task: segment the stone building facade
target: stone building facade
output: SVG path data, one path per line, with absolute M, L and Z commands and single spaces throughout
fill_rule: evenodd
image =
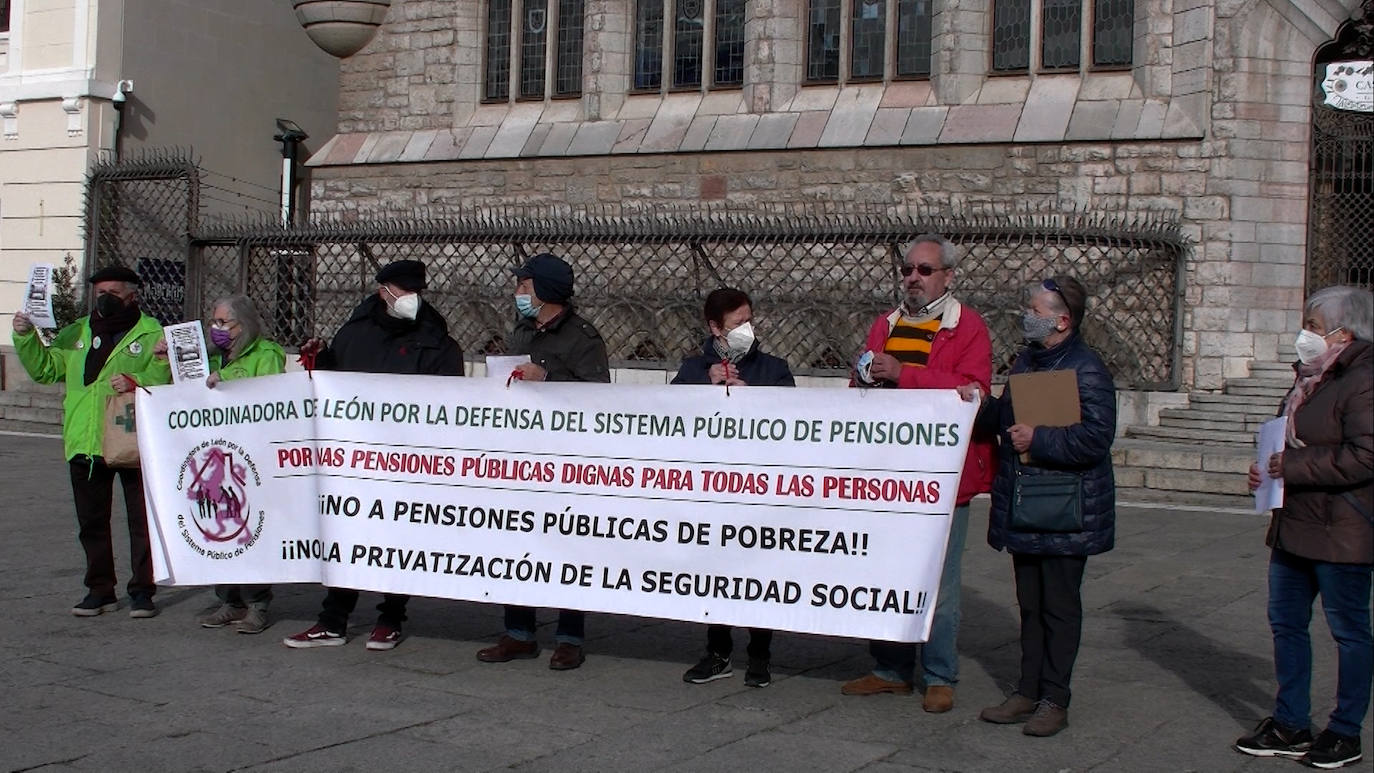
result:
M 929 75 L 907 79 L 893 71 L 894 21 L 906 3 L 832 0 L 846 22 L 878 9 L 888 20 L 886 68 L 860 79 L 851 27 L 841 24 L 837 73 L 815 79 L 817 61 L 816 0 L 749 0 L 743 4 L 742 83 L 725 87 L 672 88 L 668 83 L 644 90 L 644 0 L 580 1 L 580 90 L 555 95 L 562 60 L 555 45 L 534 81 L 516 44 L 493 50 L 492 26 L 507 23 L 489 1 L 395 0 L 375 39 L 341 66 L 338 133 L 312 156 L 315 210 L 350 219 L 407 216 L 445 207 L 501 204 L 617 205 L 628 212 L 722 200 L 736 206 L 838 201 L 877 206 L 1166 214 L 1179 220 L 1193 247 L 1184 271 L 1182 388 L 1208 391 L 1249 373 L 1252 360 L 1274 361 L 1297 329 L 1306 279 L 1310 145 L 1316 51 L 1371 9 L 1357 0 L 1135 0 L 1128 15 L 1128 65 L 1095 67 L 1091 18 L 1107 0 L 1082 3 L 1080 64 L 1046 68 L 1054 0 L 934 0 L 929 7 Z M 1027 11 L 1026 66 L 998 67 L 1007 8 Z M 514 36 L 537 0 L 496 0 L 514 8 Z M 549 27 L 567 0 L 550 0 L 544 21 Z M 683 3 L 668 0 L 668 18 Z

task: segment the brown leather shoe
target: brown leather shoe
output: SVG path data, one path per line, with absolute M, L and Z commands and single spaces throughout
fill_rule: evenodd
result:
M 955 695 L 953 687 L 946 685 L 935 685 L 927 687 L 923 701 L 923 711 L 930 713 L 942 713 L 950 711 L 954 706 L 954 699 Z
M 479 650 L 476 655 L 480 661 L 492 663 L 507 662 L 516 659 L 531 659 L 537 657 L 539 653 L 539 646 L 537 641 L 521 641 L 503 634 L 495 645 Z
M 1024 735 L 1040 737 L 1050 737 L 1068 727 L 1067 710 L 1047 700 L 1041 700 L 1038 705 L 1033 716 L 1026 723 L 1022 731 Z
M 861 696 L 888 693 L 900 695 L 910 695 L 913 691 L 912 684 L 901 681 L 888 681 L 870 673 L 864 676 L 845 683 L 841 686 L 841 694 L 848 695 Z
M 571 670 L 580 667 L 586 659 L 581 646 L 565 643 L 558 643 L 549 661 L 549 668 L 553 670 Z
M 983 709 L 979 714 L 979 718 L 984 721 L 997 724 L 1013 724 L 1027 722 L 1034 714 L 1037 706 L 1037 702 L 1023 695 L 1013 693 L 1000 705 Z

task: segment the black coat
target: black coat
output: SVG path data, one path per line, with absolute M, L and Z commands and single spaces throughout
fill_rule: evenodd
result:
M 1113 379 L 1099 356 L 1076 333 L 1050 350 L 1031 346 L 1021 352 L 1012 367 L 1012 373 L 1073 369 L 1076 373 L 1082 422 L 1066 427 L 1036 427 L 1029 451 L 1030 462 L 1020 467 L 1030 474 L 1045 470 L 1072 471 L 1083 475 L 1083 531 L 1075 533 L 1045 533 L 1016 531 L 1009 528 L 1009 505 L 1012 497 L 1015 453 L 1007 429 L 1015 423 L 1010 385 L 997 400 L 990 400 L 979 414 L 979 430 L 989 425 L 997 431 L 1000 441 L 998 470 L 993 486 L 987 541 L 993 548 L 1019 554 L 1087 556 L 1105 552 L 1114 547 L 1115 489 L 1111 453 L 1116 427 L 1116 397 Z
M 742 358 L 731 363 L 738 369 L 742 381 L 751 386 L 795 386 L 794 378 L 786 360 L 761 352 L 756 341 Z M 708 337 L 703 344 L 702 354 L 687 358 L 682 363 L 678 373 L 670 383 L 674 384 L 710 384 L 709 371 L 712 366 L 720 363 L 721 359 L 714 346 L 714 339 Z
M 316 363 L 317 369 L 373 373 L 462 376 L 464 372 L 463 355 L 456 341 L 448 335 L 447 321 L 427 302 L 422 301 L 416 321 L 402 320 L 388 315 L 384 302 L 375 294 L 364 299 L 336 334 L 330 346 L 319 354 Z
M 578 381 L 607 383 L 611 381 L 606 347 L 599 333 L 591 323 L 576 313 L 572 307 L 567 308 L 541 328 L 532 319 L 524 318 L 517 320 L 507 352 L 512 355 L 529 354 L 531 362 L 545 369 L 547 381 L 556 382 Z

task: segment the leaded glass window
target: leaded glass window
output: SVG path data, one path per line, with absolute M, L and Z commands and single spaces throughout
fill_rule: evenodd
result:
M 810 0 L 808 21 L 807 79 L 813 81 L 834 81 L 839 79 L 840 49 L 842 31 L 840 0 Z
M 884 63 L 886 12 L 886 0 L 852 0 L 852 25 L 850 78 L 858 80 L 869 79 L 881 79 L 884 74 Z
M 544 97 L 545 77 L 545 58 L 547 43 L 548 13 L 547 5 L 538 1 L 526 3 L 522 10 L 522 20 L 520 68 L 520 86 L 519 93 L 521 98 L 540 98 Z
M 1031 5 L 1030 0 L 993 0 L 993 71 L 1011 71 L 1028 69 L 1030 61 L 1030 39 Z
M 744 61 L 745 0 L 716 0 L 715 19 L 715 65 L 713 83 L 718 86 L 739 85 L 743 83 Z
M 931 72 L 932 34 L 931 21 L 932 17 L 931 0 L 899 0 L 897 11 L 897 75 L 901 77 L 920 76 L 929 76 Z
M 636 12 L 635 31 L 635 67 L 634 88 L 639 89 L 659 89 L 662 82 L 663 37 L 663 13 L 664 5 L 662 0 L 638 0 Z
M 512 0 L 490 0 L 487 13 L 486 60 L 484 97 L 489 100 L 503 100 L 509 97 L 511 26 Z
M 584 0 L 558 0 L 557 56 L 555 61 L 556 73 L 554 94 L 558 96 L 581 94 L 583 43 L 583 28 Z
M 1092 65 L 1102 67 L 1131 66 L 1133 58 L 1133 40 L 1134 0 L 1096 0 L 1094 7 L 1092 58 Z
M 704 0 L 674 0 L 675 10 L 674 19 L 673 86 L 679 88 L 699 87 L 701 85 L 704 26 Z
M 1078 68 L 1080 63 L 1082 8 L 1082 0 L 1042 0 L 1041 65 L 1045 69 L 1057 69 Z

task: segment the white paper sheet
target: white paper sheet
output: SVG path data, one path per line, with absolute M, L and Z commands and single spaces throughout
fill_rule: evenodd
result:
M 173 383 L 204 382 L 210 373 L 206 346 L 201 321 L 191 321 L 165 327 L 164 331 L 168 346 L 168 356 L 170 361 Z
M 511 355 L 503 356 L 487 355 L 486 360 L 487 378 L 495 378 L 503 380 L 509 378 L 513 370 L 519 365 L 531 362 L 529 355 Z
M 54 267 L 49 264 L 33 264 L 30 269 L 23 306 L 23 310 L 36 328 L 52 329 L 57 327 L 52 305 Z
M 1260 475 L 1260 485 L 1254 492 L 1257 512 L 1263 512 L 1282 506 L 1284 501 L 1284 488 L 1282 478 L 1271 478 L 1268 473 L 1268 460 L 1273 454 L 1282 452 L 1285 446 L 1287 417 L 1279 417 L 1262 424 L 1257 434 L 1257 463 Z

